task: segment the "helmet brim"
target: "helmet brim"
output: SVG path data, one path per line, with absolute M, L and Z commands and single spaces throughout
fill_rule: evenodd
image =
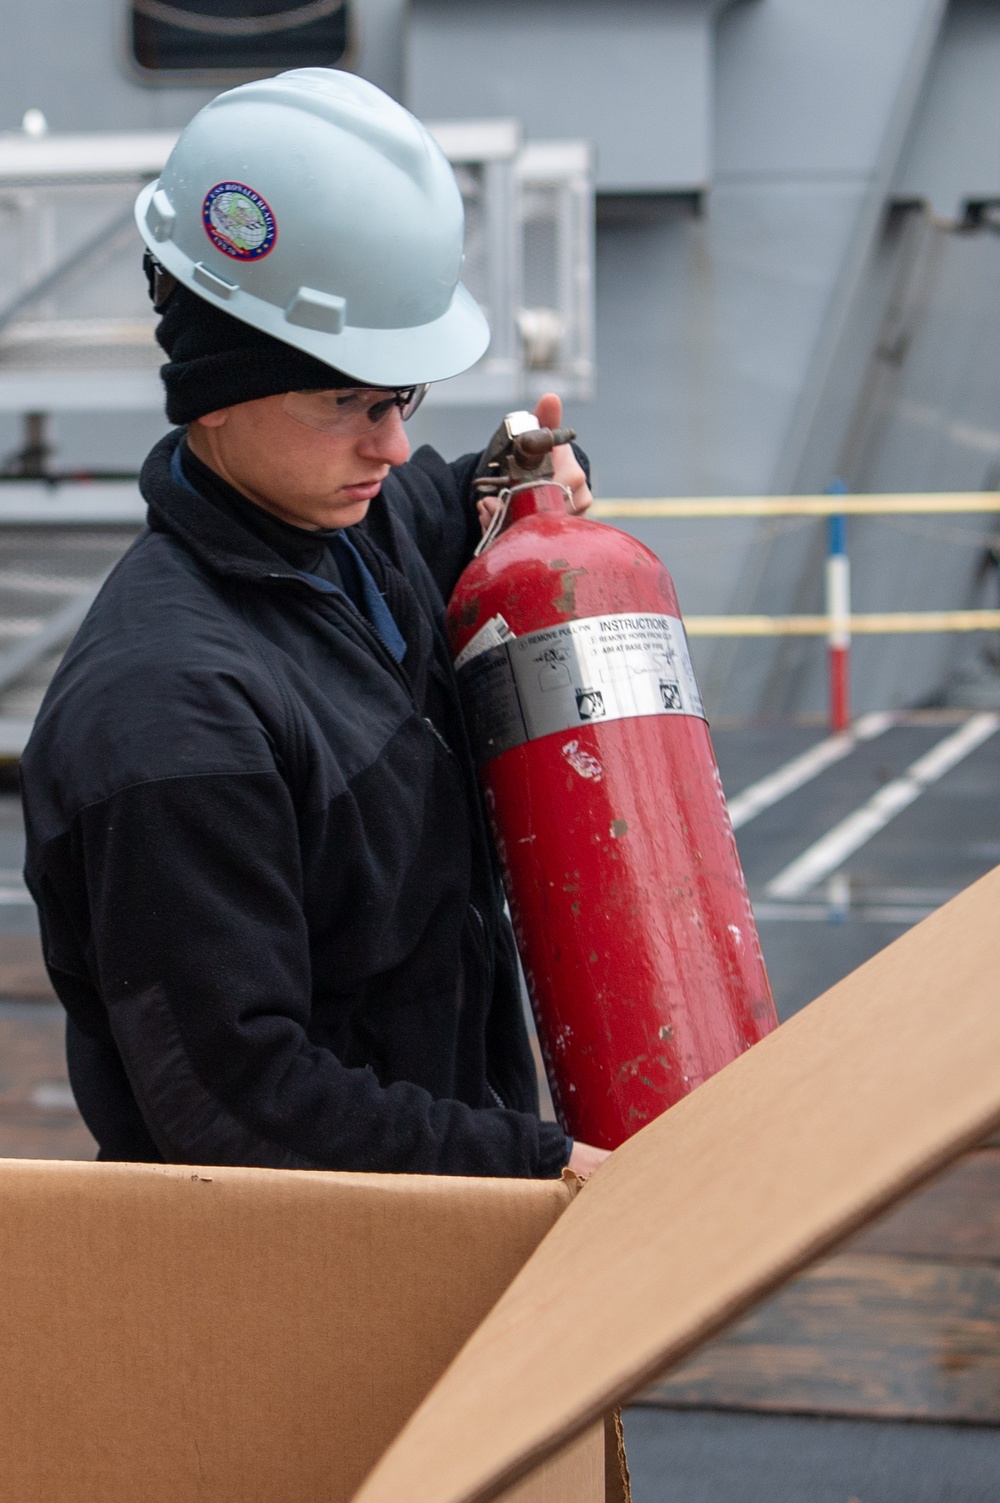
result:
M 145 216 L 157 182 L 146 185 L 136 201 L 135 219 L 143 241 L 166 270 L 198 297 L 257 329 L 312 356 L 336 370 L 372 386 L 403 387 L 446 380 L 467 370 L 481 358 L 490 343 L 489 323 L 470 292 L 459 282 L 445 313 L 427 324 L 401 328 L 359 327 L 347 322 L 339 333 L 324 332 L 289 322 L 283 310 L 237 286 L 229 295 L 217 294 L 194 278 L 195 264 L 172 240 L 159 241 L 152 235 Z

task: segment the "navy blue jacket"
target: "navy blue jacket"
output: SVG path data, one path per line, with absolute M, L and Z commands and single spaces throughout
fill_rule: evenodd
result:
M 401 663 L 344 593 L 298 571 L 230 513 L 191 491 L 170 468 L 176 432 L 153 449 L 141 477 L 150 523 L 112 573 L 51 683 L 21 765 L 27 832 L 26 880 L 39 908 L 46 965 L 69 1015 L 68 1052 L 72 1087 L 103 1158 L 376 1171 L 543 1177 L 559 1175 L 570 1148 L 559 1127 L 539 1121 L 533 1067 L 519 1000 L 513 942 L 463 726 L 442 623 L 443 605 L 474 544 L 479 529 L 468 492 L 476 456 L 449 465 L 426 447 L 390 476 L 351 539 L 406 641 Z

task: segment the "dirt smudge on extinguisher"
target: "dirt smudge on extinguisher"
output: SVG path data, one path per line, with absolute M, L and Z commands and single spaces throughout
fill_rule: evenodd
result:
M 462 627 L 470 627 L 476 623 L 480 614 L 480 601 L 478 596 L 473 596 L 462 602 L 459 617 L 459 622 Z
M 612 838 L 622 838 L 628 831 L 628 824 L 626 820 L 621 818 L 616 818 L 611 822 L 610 829 L 610 834 Z
M 561 592 L 553 598 L 554 609 L 572 617 L 576 612 L 576 601 L 575 597 L 578 577 L 588 572 L 583 568 L 564 569 L 560 574 Z
M 578 739 L 574 739 L 564 744 L 561 748 L 562 755 L 577 774 L 584 779 L 598 782 L 602 780 L 604 771 L 603 767 L 599 759 L 581 747 Z

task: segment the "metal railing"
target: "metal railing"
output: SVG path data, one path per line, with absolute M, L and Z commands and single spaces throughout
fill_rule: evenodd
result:
M 827 637 L 829 660 L 829 716 L 831 731 L 845 730 L 850 722 L 849 661 L 851 636 L 1000 630 L 1000 609 L 971 609 L 888 612 L 853 612 L 851 601 L 846 519 L 851 516 L 880 516 L 966 514 L 1000 514 L 1000 492 L 918 493 L 875 495 L 829 495 L 704 498 L 610 499 L 595 502 L 590 515 L 605 520 L 671 520 L 794 517 L 828 518 L 829 538 L 826 578 L 826 611 L 822 614 L 764 615 L 686 615 L 685 626 L 690 637 Z
M 831 730 L 841 731 L 850 723 L 849 656 L 851 636 L 984 631 L 1000 631 L 1000 609 L 913 610 L 890 612 L 855 612 L 852 608 L 844 519 L 850 516 L 884 516 L 964 514 L 1000 514 L 1000 492 L 768 497 L 609 499 L 595 501 L 591 515 L 602 520 L 672 520 L 794 517 L 832 519 L 826 582 L 826 610 L 823 614 L 755 615 L 690 614 L 684 619 L 688 636 L 707 638 L 827 637 L 829 653 Z M 7 483 L 0 489 L 0 527 L 142 525 L 146 508 L 134 483 L 40 487 L 37 482 Z M 56 613 L 37 633 L 0 654 L 0 691 L 52 648 L 73 634 L 93 595 L 89 590 Z
M 40 129 L 0 132 L 0 411 L 40 415 L 60 411 L 162 411 L 162 391 L 156 372 L 162 358 L 140 266 L 141 245 L 133 221 L 132 201 L 139 186 L 159 174 L 177 138 L 178 131 L 48 133 L 43 119 Z M 583 140 L 525 141 L 517 119 L 429 122 L 429 129 L 452 164 L 465 207 L 466 234 L 463 279 L 488 316 L 493 335 L 490 348 L 469 372 L 434 386 L 430 400 L 442 405 L 531 404 L 546 389 L 584 400 L 593 393 L 594 160 L 592 147 Z

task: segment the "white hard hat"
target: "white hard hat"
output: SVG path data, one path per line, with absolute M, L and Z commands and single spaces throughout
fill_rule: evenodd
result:
M 337 70 L 311 67 L 247 84 L 221 94 L 198 113 L 179 137 L 159 179 L 140 192 L 135 215 L 143 239 L 161 265 L 186 287 L 231 315 L 371 386 L 401 387 L 449 378 L 475 363 L 490 341 L 486 319 L 459 279 L 463 255 L 463 208 L 451 167 L 425 127 L 396 102 L 361 78 Z

